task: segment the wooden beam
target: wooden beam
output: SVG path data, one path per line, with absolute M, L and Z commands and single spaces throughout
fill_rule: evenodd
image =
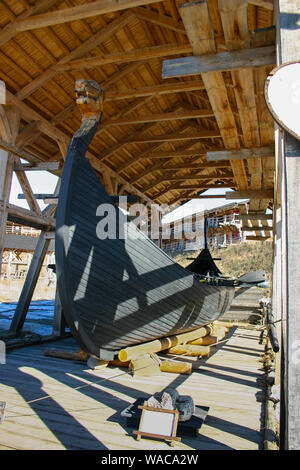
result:
M 196 185 L 183 185 L 179 186 L 178 184 L 173 184 L 160 192 L 154 195 L 153 198 L 155 200 L 159 199 L 162 196 L 171 191 L 194 190 L 192 191 L 195 191 L 200 192 L 209 189 L 218 189 L 223 188 L 227 190 L 228 186 L 218 185 L 206 185 L 202 184 Z M 148 190 L 152 189 L 149 186 Z
M 16 171 L 56 171 L 60 169 L 61 167 L 61 163 L 59 162 L 54 162 L 31 163 L 25 164 L 15 164 L 13 169 Z
M 271 189 L 267 189 L 269 190 L 258 190 L 250 191 L 252 190 L 243 191 L 239 191 L 227 192 L 226 195 L 226 199 L 273 199 L 274 195 L 274 191 Z
M 22 148 L 27 145 L 36 140 L 36 134 L 40 135 L 39 129 L 40 123 L 39 121 L 33 121 L 25 126 L 18 135 L 15 144 L 17 147 Z
M 270 145 L 268 146 L 258 147 L 246 149 L 232 150 L 219 151 L 213 152 L 207 152 L 206 157 L 208 161 L 228 160 L 245 159 L 267 157 L 274 157 L 275 152 L 274 145 Z
M 147 22 L 158 25 L 158 26 L 169 29 L 178 33 L 186 35 L 185 29 L 183 25 L 174 20 L 170 17 L 141 7 L 136 7 L 133 11 L 136 17 Z
M 149 4 L 161 2 L 163 0 L 97 0 L 89 3 L 87 8 L 86 4 L 78 5 L 67 8 L 59 9 L 55 11 L 47 13 L 36 15 L 34 17 L 15 21 L 14 25 L 16 33 L 31 30 L 43 28 L 49 26 L 70 22 L 101 15 L 124 10 L 126 9 Z
M 143 157 L 139 157 L 136 161 L 139 159 L 169 159 L 181 157 L 182 158 L 195 156 L 202 157 L 206 155 L 206 153 L 201 149 L 197 149 L 193 150 L 177 150 L 173 151 L 173 150 L 161 152 L 153 152 L 155 153 L 149 152 L 148 154 L 146 151 Z
M 230 187 L 230 185 L 226 184 L 227 185 L 213 184 L 205 184 L 199 183 L 199 185 L 194 184 L 188 185 L 180 185 L 182 186 L 175 185 L 175 186 L 171 188 L 175 190 L 180 190 L 193 189 L 201 191 L 201 190 L 214 189 L 218 189 L 223 188 L 225 189 Z M 207 178 L 208 180 L 211 178 Z
M 167 60 L 163 60 L 162 78 L 168 78 L 192 76 L 210 72 L 220 72 L 231 71 L 237 69 L 252 68 L 276 64 L 275 45 L 263 47 L 232 51 L 223 52 L 202 56 L 193 56 Z
M 253 78 L 258 72 L 250 69 L 238 69 L 231 72 L 234 93 L 241 125 L 243 141 L 245 146 L 249 148 L 261 146 L 261 135 L 259 125 L 257 106 L 258 101 L 257 94 L 260 90 L 255 88 L 255 84 Z M 248 25 L 248 5 L 242 0 L 219 0 L 219 7 L 224 34 L 226 48 L 232 50 L 243 49 L 247 47 L 253 46 L 254 40 L 250 33 Z M 247 160 L 247 164 L 250 175 L 249 185 L 253 191 L 262 189 L 262 184 L 267 189 L 268 187 L 263 179 L 262 172 L 262 163 L 261 158 L 251 159 Z M 249 205 L 251 210 L 258 210 L 264 202 L 257 199 L 251 199 Z M 260 68 L 265 74 L 265 67 Z M 255 221 L 252 225 L 258 225 Z M 247 221 L 244 225 L 248 225 Z
M 127 99 L 135 99 L 139 97 L 149 96 L 156 95 L 158 96 L 168 94 L 188 92 L 201 90 L 205 89 L 202 80 L 195 80 L 193 81 L 188 81 L 172 83 L 163 84 L 151 86 L 130 89 L 120 90 L 109 90 L 104 93 L 104 102 L 117 101 Z
M 160 122 L 178 120 L 194 119 L 198 119 L 210 117 L 214 116 L 211 109 L 207 109 L 205 110 L 201 110 L 179 111 L 168 113 L 169 112 L 161 113 L 156 113 L 139 116 L 130 117 L 115 119 L 110 120 L 103 123 L 100 129 L 105 129 L 109 127 L 115 126 L 134 125 L 149 122 Z
M 247 213 L 249 214 L 241 214 L 236 216 L 236 220 L 250 220 L 248 221 L 255 220 L 272 220 L 273 218 L 273 214 L 251 214 Z
M 34 195 L 35 199 L 46 199 L 53 198 L 54 196 L 53 194 L 43 193 L 35 193 Z M 18 199 L 22 199 L 20 200 L 26 199 L 25 195 L 21 193 L 19 194 L 18 195 Z
M 224 78 L 221 72 L 202 73 L 202 78 L 221 134 L 225 148 L 230 149 L 238 149 L 240 145 L 238 133 L 234 116 L 228 96 Z M 207 2 L 208 1 L 204 1 L 187 3 L 179 7 L 180 13 L 187 31 L 190 42 L 193 48 L 193 52 L 194 56 L 200 56 L 210 54 L 215 54 L 217 50 L 215 40 L 214 31 Z M 242 190 L 248 189 L 248 180 L 243 160 L 231 161 L 233 171 L 238 188 Z M 201 30 L 201 37 L 198 35 Z
M 164 135 L 138 137 L 134 138 L 130 138 L 127 140 L 127 144 L 139 143 L 162 142 L 176 141 L 187 140 L 195 140 L 210 139 L 217 138 L 221 137 L 219 131 L 207 130 L 203 130 L 190 134 L 182 134 L 176 133 Z
M 43 230 L 48 230 L 55 227 L 55 221 L 52 219 L 45 216 L 40 216 L 30 210 L 8 203 L 7 206 L 8 220 L 12 222 L 31 227 Z M 2 210 L 4 206 L 3 202 L 0 200 L 0 210 Z
M 264 241 L 269 240 L 273 237 L 271 236 L 246 236 L 246 241 Z
M 158 169 L 158 171 L 165 172 L 176 170 L 178 171 L 183 169 L 188 170 L 196 170 L 217 169 L 230 169 L 230 165 L 229 162 L 213 163 L 215 162 L 207 163 L 206 162 L 200 163 L 190 163 L 187 161 L 186 163 L 174 164 L 174 166 L 164 166 Z
M 15 36 L 18 32 L 16 23 L 29 17 L 41 13 L 50 8 L 54 6 L 59 0 L 40 0 L 35 3 L 35 5 L 25 10 L 22 14 L 18 16 L 16 20 L 4 27 L 0 33 L 0 47 Z
M 18 156 L 32 163 L 41 161 L 37 158 L 37 157 L 26 151 L 21 149 L 15 145 L 8 143 L 1 139 L 0 140 L 0 148 L 1 148 Z
M 116 52 L 101 56 L 98 56 L 71 61 L 66 64 L 60 65 L 56 67 L 58 72 L 64 72 L 74 70 L 86 70 L 92 68 L 101 67 L 108 64 L 113 64 L 128 63 L 134 61 L 148 61 L 152 59 L 164 57 L 172 55 L 177 55 L 191 53 L 193 48 L 188 44 L 170 44 L 166 45 L 154 46 L 146 48 L 130 50 L 128 51 Z
M 156 123 L 146 123 L 139 129 L 132 134 L 118 141 L 113 145 L 109 148 L 101 153 L 101 154 L 98 158 L 99 162 L 105 160 L 109 158 L 125 146 L 128 145 L 129 140 L 131 144 L 136 138 L 139 138 L 146 132 L 153 130 L 157 125 Z M 169 112 L 178 111 L 182 109 L 177 105 L 168 110 Z M 156 146 L 151 146 L 150 151 L 159 148 Z M 185 123 L 182 130 L 186 130 L 188 126 Z M 96 137 L 100 133 L 101 129 L 96 133 Z
M 47 120 L 31 108 L 28 105 L 17 98 L 7 90 L 7 103 L 17 106 L 21 113 L 21 114 L 25 121 L 30 122 L 34 120 L 41 121 L 40 128 L 42 132 L 56 141 L 59 140 L 69 143 L 70 137 Z M 105 167 L 114 176 L 118 174 L 106 163 L 101 162 L 103 155 L 100 157 L 96 153 L 89 150 L 86 155 L 95 170 L 96 170 L 101 172 Z M 120 180 L 119 183 L 127 185 L 130 191 L 137 194 L 146 201 L 151 204 L 153 201 L 136 187 L 130 185 L 127 180 L 120 176 Z M 145 124 L 146 129 L 151 129 L 149 128 L 155 124 Z M 109 154 L 113 153 L 110 148 L 106 155 L 104 154 L 104 158 Z M 141 131 L 139 130 L 138 135 Z M 117 146 L 119 149 L 119 144 Z
M 47 237 L 47 232 L 41 232 L 31 263 L 29 267 L 28 271 L 22 290 L 10 327 L 9 331 L 15 334 L 22 330 L 33 293 L 37 281 L 41 270 L 45 255 L 46 255 L 50 241 L 50 238 Z
M 125 26 L 128 22 L 132 20 L 133 16 L 131 12 L 125 12 L 106 26 L 106 27 L 97 32 L 83 43 L 46 70 L 35 79 L 31 80 L 29 84 L 22 88 L 16 95 L 18 99 L 23 100 L 39 88 L 43 86 L 57 74 L 60 66 L 64 65 L 73 60 L 79 59 L 98 46 L 102 42 L 106 40 L 113 35 L 116 31 Z
M 195 195 L 188 193 L 189 194 L 179 196 L 179 197 L 175 199 L 170 201 L 170 205 L 180 200 L 184 200 L 189 198 L 192 199 L 218 199 L 225 198 L 225 194 L 217 195 Z
M 221 175 L 209 177 L 211 175 L 190 175 L 176 176 L 176 172 L 182 169 L 187 169 L 187 165 L 179 167 L 167 168 L 164 167 L 165 163 L 158 162 L 158 164 L 149 166 L 143 171 L 139 173 L 132 179 L 130 181 L 132 184 L 135 183 L 146 176 L 152 175 L 158 171 L 163 173 L 167 172 L 169 175 L 162 176 L 148 186 L 144 187 L 145 191 L 148 189 L 153 187 L 162 182 L 167 181 L 177 181 L 191 179 L 205 180 L 212 179 L 222 179 Z M 198 157 L 192 159 L 190 164 L 192 169 L 205 170 L 208 168 L 203 165 L 201 166 L 197 165 L 193 167 L 192 162 Z M 229 176 L 227 175 L 223 177 L 233 179 L 233 175 Z M 172 172 L 170 175 L 170 171 Z
M 191 175 L 185 174 L 187 175 L 175 176 L 166 176 L 165 175 L 164 180 L 171 181 L 175 181 L 196 180 L 200 180 L 198 181 L 205 180 L 224 180 L 228 179 L 231 180 L 233 179 L 233 175 L 228 176 L 218 175 L 206 175 L 203 174 L 199 175 L 194 175 L 196 174 Z
M 240 231 L 241 230 L 243 232 L 253 232 L 251 231 L 257 232 L 266 231 L 266 228 L 268 228 L 268 231 L 273 231 L 273 227 L 272 226 L 262 227 L 264 226 L 258 227 L 260 226 L 254 227 L 255 226 L 250 226 L 248 227 L 241 227 Z

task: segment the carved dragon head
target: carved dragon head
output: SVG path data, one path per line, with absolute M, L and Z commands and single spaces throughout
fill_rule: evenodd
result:
M 76 103 L 79 105 L 82 116 L 82 120 L 93 120 L 98 121 L 100 116 L 102 104 L 102 90 L 99 84 L 95 80 L 78 79 L 75 83 Z

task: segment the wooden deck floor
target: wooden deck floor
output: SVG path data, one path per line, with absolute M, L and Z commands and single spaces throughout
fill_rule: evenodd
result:
M 190 376 L 164 373 L 151 377 L 133 377 L 124 369 L 110 368 L 99 371 L 92 371 L 84 364 L 43 356 L 45 347 L 74 348 L 74 339 L 61 340 L 47 345 L 32 346 L 15 350 L 7 354 L 7 364 L 0 366 L 0 401 L 7 401 L 6 418 L 0 426 L 0 449 L 92 449 L 99 450 L 155 449 L 169 450 L 169 443 L 144 438 L 138 442 L 132 435 L 132 429 L 127 427 L 125 418 L 120 416 L 121 411 L 141 396 L 146 397 L 169 386 L 176 388 L 180 394 L 191 395 L 197 405 L 210 406 L 209 412 L 197 438 L 184 438 L 171 449 L 187 450 L 192 449 L 219 450 L 232 449 L 261 449 L 263 444 L 262 417 L 264 389 L 263 371 L 259 360 L 263 352 L 263 346 L 258 344 L 259 332 L 253 329 L 233 328 L 228 341 L 213 348 L 209 359 L 193 362 L 193 372 Z

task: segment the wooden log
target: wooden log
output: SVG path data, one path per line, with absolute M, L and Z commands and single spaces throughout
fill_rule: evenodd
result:
M 183 134 L 176 132 L 176 133 L 160 135 L 150 136 L 143 136 L 131 137 L 131 136 L 126 139 L 126 144 L 147 143 L 163 142 L 176 141 L 181 141 L 189 140 L 187 141 L 195 140 L 208 139 L 212 139 L 221 137 L 219 130 L 200 130 L 202 131 L 195 132 L 188 134 Z
M 119 351 L 118 358 L 123 362 L 134 359 L 145 354 L 151 354 L 156 353 L 169 348 L 176 346 L 180 344 L 206 335 L 211 333 L 211 327 L 205 326 L 189 332 L 159 339 L 149 342 L 145 343 L 135 346 L 129 347 Z
M 217 337 L 218 341 L 222 340 L 225 337 L 228 330 L 227 329 L 225 326 L 217 325 L 213 325 L 212 334 Z
M 214 335 L 209 335 L 202 338 L 199 338 L 195 340 L 188 342 L 188 344 L 195 345 L 201 345 L 206 346 L 214 344 L 218 342 L 218 337 Z
M 181 374 L 185 374 L 190 375 L 192 372 L 192 363 L 181 362 L 169 361 L 163 361 L 160 365 L 160 370 L 161 372 L 165 372 Z
M 8 219 L 9 221 L 32 227 L 43 230 L 47 230 L 55 228 L 55 221 L 48 217 L 40 216 L 29 210 L 9 203 L 7 205 Z M 3 208 L 3 204 L 0 200 L 0 210 Z
M 240 148 L 240 141 L 234 115 L 228 95 L 225 81 L 221 71 L 201 74 L 206 89 L 209 101 L 214 112 L 215 116 L 225 148 L 230 149 L 236 149 Z M 194 56 L 200 56 L 205 58 L 208 55 L 216 56 L 217 50 L 213 25 L 207 1 L 186 3 L 179 6 L 179 11 L 186 29 L 188 37 L 193 48 L 193 52 Z M 248 182 L 246 170 L 243 160 L 234 161 L 230 161 L 237 185 L 240 190 L 248 189 Z M 198 32 L 201 31 L 201 36 Z
M 273 199 L 274 195 L 274 190 L 272 189 L 268 189 L 264 190 L 256 190 L 234 191 L 225 193 L 226 200 L 227 199 Z
M 187 344 L 182 344 L 184 345 L 179 345 L 171 348 L 167 350 L 168 355 L 169 354 L 180 355 L 186 355 L 194 357 L 205 357 L 209 356 L 210 352 L 210 347 L 206 346 L 202 346 Z
M 90 3 L 87 9 L 86 4 L 78 5 L 49 12 L 36 15 L 31 18 L 26 18 L 15 23 L 15 32 L 21 32 L 36 29 L 44 28 L 48 26 L 66 23 L 66 22 L 70 22 L 119 11 L 148 4 L 161 2 L 163 0 L 97 0 Z
M 90 356 L 87 362 L 88 367 L 94 370 L 99 370 L 103 369 L 107 367 L 109 363 L 109 361 L 102 360 L 93 356 Z
M 235 324 L 235 323 L 219 320 L 217 320 L 217 321 L 213 323 L 217 325 L 224 326 L 229 331 Z
M 129 368 L 133 373 L 133 375 L 142 376 L 146 376 L 153 375 L 159 373 L 160 373 L 160 368 L 158 362 L 152 357 L 148 354 L 145 354 L 145 355 L 136 359 L 133 359 L 130 361 Z
M 148 122 L 159 122 L 177 120 L 196 119 L 211 117 L 213 117 L 213 113 L 211 109 L 200 110 L 196 110 L 159 113 L 152 113 L 139 116 L 127 117 L 122 117 L 118 119 L 107 120 L 102 126 L 103 129 L 114 126 L 133 125 L 140 124 Z
M 46 356 L 64 359 L 68 360 L 72 360 L 86 362 L 88 359 L 89 355 L 80 349 L 78 351 L 74 351 L 58 349 L 54 349 L 50 348 L 52 349 L 45 349 L 44 351 L 44 355 Z
M 198 75 L 203 73 L 214 72 L 222 72 L 245 68 L 272 65 L 276 63 L 275 50 L 275 46 L 269 46 L 232 51 L 222 52 L 211 54 L 207 54 L 203 56 L 192 56 L 173 59 L 163 61 L 162 78 L 166 78 L 188 76 Z
M 189 44 L 170 44 L 166 45 L 153 46 L 140 49 L 135 49 L 131 51 L 116 52 L 105 55 L 81 59 L 68 62 L 68 63 L 56 67 L 59 72 L 64 72 L 74 70 L 88 69 L 92 68 L 101 67 L 108 64 L 128 63 L 132 61 L 141 61 L 150 60 L 155 58 L 159 58 L 171 55 L 179 55 L 189 53 L 193 50 Z
M 17 162 L 14 166 L 14 170 L 17 171 L 56 171 L 60 169 L 61 165 L 59 161 L 55 161 L 51 162 L 33 163 L 21 164 L 17 164 Z
M 130 364 L 130 361 L 123 362 L 118 359 L 114 359 L 110 361 L 109 360 L 109 365 L 115 367 L 121 367 L 128 368 Z
M 142 97 L 156 95 L 161 95 L 173 93 L 180 93 L 185 92 L 198 91 L 204 89 L 203 81 L 199 80 L 196 81 L 171 83 L 157 85 L 146 87 L 142 87 L 130 89 L 120 90 L 107 90 L 104 94 L 104 102 L 124 100 L 125 99 L 137 99 L 138 97 Z
M 244 159 L 255 158 L 270 157 L 274 157 L 275 152 L 274 145 L 268 145 L 268 146 L 249 148 L 242 148 L 238 150 L 233 150 L 211 151 L 207 152 L 206 158 L 208 162 L 217 161 L 223 161 Z

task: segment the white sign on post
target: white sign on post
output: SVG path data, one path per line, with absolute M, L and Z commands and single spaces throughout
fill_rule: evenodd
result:
M 300 107 L 300 61 L 295 61 L 297 62 L 286 63 L 272 70 L 266 79 L 264 93 L 267 106 L 273 118 L 280 126 L 297 139 L 300 139 L 300 121 L 299 117 Z

